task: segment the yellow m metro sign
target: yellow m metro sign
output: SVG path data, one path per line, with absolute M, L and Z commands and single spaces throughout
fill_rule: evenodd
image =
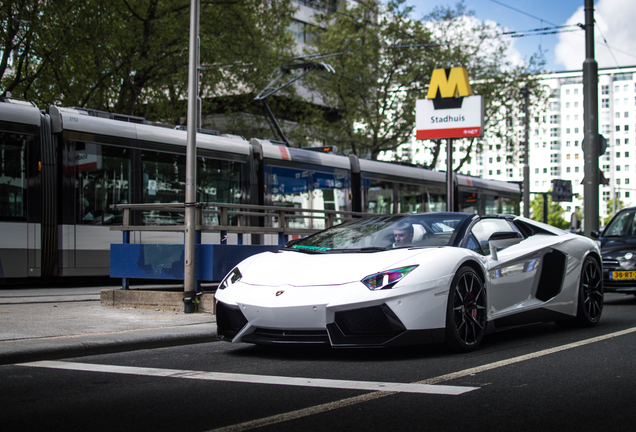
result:
M 427 95 L 427 99 L 435 99 L 439 90 L 442 98 L 450 98 L 458 96 L 464 97 L 473 95 L 471 87 L 469 83 L 468 74 L 465 68 L 461 67 L 450 68 L 450 73 L 447 78 L 446 69 L 435 69 L 432 74 L 430 84 Z

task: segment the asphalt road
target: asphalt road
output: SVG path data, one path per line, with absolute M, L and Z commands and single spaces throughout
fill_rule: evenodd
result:
M 409 430 L 446 431 L 633 431 L 636 415 L 632 405 L 636 395 L 636 296 L 608 295 L 601 324 L 591 329 L 563 329 L 553 324 L 536 325 L 488 335 L 479 351 L 464 355 L 450 354 L 441 345 L 387 350 L 373 349 L 342 350 L 324 349 L 272 348 L 220 342 L 0 367 L 0 423 L 3 431 L 132 431 L 208 431 L 219 430 L 314 431 L 338 430 L 385 431 Z

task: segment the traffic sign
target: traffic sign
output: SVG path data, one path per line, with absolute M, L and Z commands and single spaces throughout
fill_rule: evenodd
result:
M 552 182 L 553 186 L 552 191 L 552 197 L 553 201 L 558 202 L 572 202 L 572 184 L 571 180 L 554 179 Z

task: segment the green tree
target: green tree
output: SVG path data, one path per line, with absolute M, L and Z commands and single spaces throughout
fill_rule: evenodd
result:
M 58 2 L 19 1 L 11 0 L 3 5 L 3 22 L 12 23 L 16 21 L 23 23 L 18 32 L 4 32 L 12 44 L 5 43 L 3 54 L 25 59 L 22 63 L 13 61 L 13 67 L 2 70 L 2 92 L 10 91 L 17 97 L 35 101 L 42 106 L 54 103 L 70 106 L 88 107 L 134 115 L 146 115 L 152 119 L 168 119 L 177 123 L 186 113 L 186 107 L 190 0 L 94 0 Z M 288 56 L 291 37 L 286 30 L 293 10 L 289 0 L 200 0 L 201 63 L 211 65 L 201 76 L 201 92 L 204 97 L 260 88 L 281 56 Z M 20 3 L 30 3 L 34 9 L 46 6 L 36 13 L 37 19 L 26 22 L 19 14 Z M 229 69 L 218 65 L 243 65 Z
M 485 97 L 485 119 L 490 134 L 509 155 L 514 155 L 519 145 L 518 138 L 507 129 L 496 127 L 502 120 L 513 116 L 518 110 L 521 88 L 526 85 L 535 96 L 535 102 L 541 103 L 547 100 L 535 74 L 543 64 L 539 56 L 531 58 L 525 65 L 515 66 L 506 60 L 507 43 L 502 40 L 500 31 L 496 25 L 479 21 L 460 2 L 454 7 L 438 7 L 420 22 L 411 18 L 412 9 L 401 0 L 391 0 L 385 7 L 379 2 L 368 2 L 342 8 L 335 16 L 323 15 L 321 21 L 329 26 L 313 42 L 313 52 L 342 54 L 325 60 L 335 67 L 336 74 L 312 77 L 312 87 L 327 104 L 337 109 L 339 120 L 330 122 L 319 116 L 312 119 L 312 124 L 322 131 L 316 135 L 325 141 L 337 143 L 347 150 L 366 157 L 376 158 L 383 151 L 392 150 L 413 140 L 415 125 L 415 101 L 425 97 L 432 70 L 442 67 L 466 67 L 471 78 L 474 93 Z M 467 139 L 454 142 L 460 157 L 455 169 L 458 170 L 482 148 L 483 140 Z M 430 165 L 435 166 L 445 141 L 422 141 L 423 151 L 430 151 L 432 161 Z
M 410 18 L 411 7 L 405 5 L 403 0 L 389 1 L 386 7 L 379 1 L 372 1 L 350 5 L 345 3 L 335 15 L 324 14 L 318 17 L 318 22 L 327 29 L 320 32 L 313 42 L 312 52 L 340 54 L 323 60 L 334 66 L 335 74 L 314 74 L 305 81 L 324 103 L 337 109 L 337 118 L 326 118 L 322 115 L 316 115 L 308 121 L 315 126 L 314 137 L 337 145 L 343 149 L 365 157 L 376 158 L 382 151 L 393 150 L 411 138 L 414 128 L 416 94 L 421 91 L 422 83 L 428 79 L 436 58 L 429 53 L 437 50 L 429 32 L 422 23 Z
M 553 202 L 552 199 L 551 193 L 545 194 L 536 194 L 530 204 L 531 206 L 531 219 L 542 222 L 544 221 L 544 196 L 547 197 L 548 203 L 548 224 L 557 228 L 566 229 L 569 227 L 569 221 L 565 220 L 563 216 L 564 210 L 558 202 Z

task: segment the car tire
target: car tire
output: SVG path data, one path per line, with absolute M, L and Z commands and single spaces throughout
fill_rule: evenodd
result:
M 587 257 L 583 265 L 579 285 L 578 302 L 577 315 L 575 320 L 578 325 L 584 327 L 591 327 L 597 324 L 601 317 L 604 303 L 603 280 L 602 270 L 597 260 L 591 257 Z
M 452 350 L 458 352 L 466 352 L 476 349 L 480 344 L 485 333 L 487 314 L 486 291 L 482 280 L 475 270 L 469 267 L 462 267 L 454 277 L 450 287 L 447 305 L 445 337 L 446 345 Z

